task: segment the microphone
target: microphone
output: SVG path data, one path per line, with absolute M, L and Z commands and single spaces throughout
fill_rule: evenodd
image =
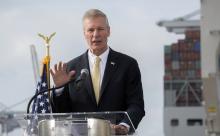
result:
M 81 72 L 80 76 L 76 79 L 75 84 L 76 90 L 78 90 L 83 86 L 84 82 L 84 80 L 88 77 L 89 73 L 88 69 L 82 69 Z
M 71 80 L 63 85 L 57 87 L 53 87 L 48 89 L 45 89 L 35 94 L 30 100 L 27 107 L 27 114 L 29 114 L 29 112 L 30 106 L 32 102 L 37 96 L 49 91 L 50 92 L 63 87 L 72 82 L 74 82 L 76 86 L 77 90 L 83 85 L 83 81 L 88 77 L 89 73 L 88 69 L 83 69 L 82 68 L 81 73 L 79 77 L 75 79 L 75 78 Z

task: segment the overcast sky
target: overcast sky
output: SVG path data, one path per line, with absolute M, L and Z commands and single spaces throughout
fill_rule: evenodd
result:
M 136 58 L 139 64 L 142 75 L 145 103 L 146 115 L 139 127 L 138 132 L 140 136 L 163 136 L 163 76 L 164 72 L 163 59 L 163 46 L 176 42 L 178 39 L 183 37 L 168 32 L 163 28 L 157 26 L 156 22 L 162 19 L 168 20 L 182 16 L 200 8 L 200 0 L 145 0 L 116 0 L 106 1 L 100 0 L 86 1 L 68 0 L 64 1 L 56 0 L 39 0 L 35 1 L 21 0 L 0 0 L 0 81 L 1 87 L 0 94 L 0 110 L 2 104 L 10 106 L 31 96 L 35 93 L 35 85 L 30 52 L 30 45 L 35 44 L 39 60 L 45 55 L 45 47 L 42 40 L 36 34 L 40 33 L 48 35 L 53 32 L 57 32 L 51 43 L 51 66 L 59 61 L 67 61 L 79 55 L 85 51 L 87 47 L 83 37 L 81 19 L 85 11 L 91 8 L 97 8 L 105 12 L 108 16 L 111 28 L 111 35 L 109 39 L 109 46 L 115 50 L 122 52 Z M 27 100 L 25 102 L 9 110 L 26 110 Z

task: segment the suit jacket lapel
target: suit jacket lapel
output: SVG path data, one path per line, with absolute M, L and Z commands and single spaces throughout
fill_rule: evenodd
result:
M 87 68 L 89 72 L 89 75 L 87 79 L 86 77 L 85 85 L 87 89 L 86 90 L 88 91 L 89 95 L 89 97 L 90 95 L 92 100 L 96 105 L 96 100 L 93 87 L 92 82 L 90 69 L 89 64 L 88 55 L 88 51 L 84 53 L 82 57 L 81 62 L 82 68 Z
M 114 52 L 111 48 L 110 50 L 106 64 L 104 75 L 102 82 L 100 93 L 100 101 L 102 96 L 104 92 L 104 91 L 110 80 L 114 74 L 116 69 L 117 69 L 117 63 L 118 65 L 117 60 L 117 56 L 115 54 L 115 50 Z

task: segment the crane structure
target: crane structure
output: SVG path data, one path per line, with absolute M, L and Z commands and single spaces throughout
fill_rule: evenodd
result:
M 200 20 L 197 19 L 191 20 L 190 19 L 200 14 L 200 10 L 196 10 L 188 14 L 181 17 L 176 18 L 172 20 L 161 20 L 158 22 L 157 23 L 158 26 L 161 26 L 166 28 L 168 32 L 173 32 L 177 34 L 183 34 L 187 31 L 185 30 L 200 30 Z
M 202 50 L 201 54 L 202 62 L 202 74 L 203 86 L 204 90 L 203 93 L 204 99 L 204 103 L 206 114 L 206 135 L 209 136 L 220 136 L 220 18 L 217 16 L 220 12 L 220 1 L 218 0 L 201 0 L 201 12 L 202 16 L 201 21 L 201 40 Z

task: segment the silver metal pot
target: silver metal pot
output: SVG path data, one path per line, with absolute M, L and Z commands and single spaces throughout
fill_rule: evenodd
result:
M 39 136 L 55 136 L 55 120 L 43 120 L 39 122 L 39 130 L 38 128 L 39 131 L 38 132 Z
M 110 122 L 106 120 L 99 119 L 93 118 L 89 118 L 88 120 L 87 118 L 88 124 L 87 123 L 88 127 L 88 136 L 109 136 L 111 135 L 111 131 Z

